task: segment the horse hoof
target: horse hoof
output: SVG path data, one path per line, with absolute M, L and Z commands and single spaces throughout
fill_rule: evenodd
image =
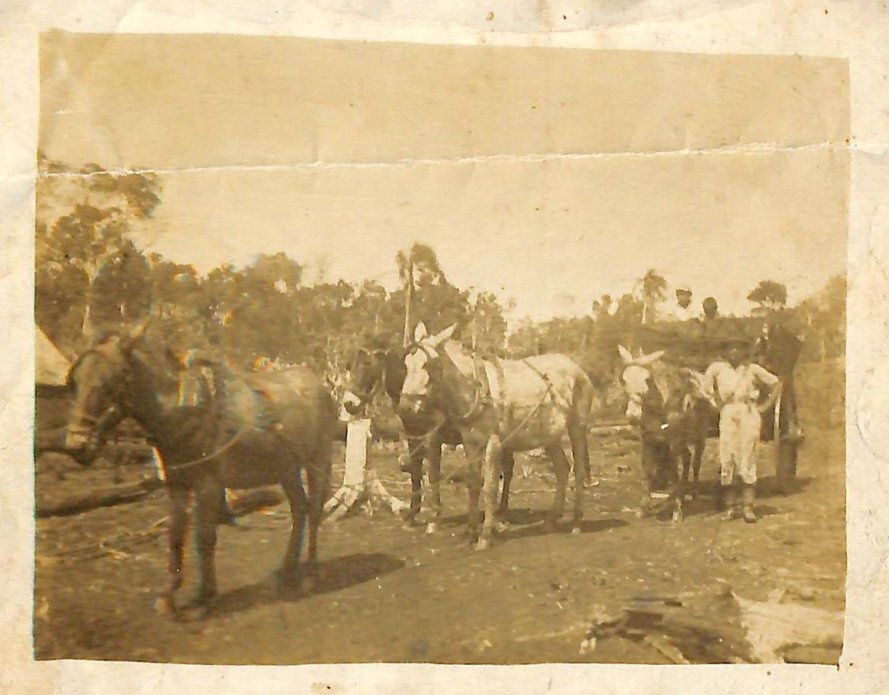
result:
M 436 522 L 427 522 L 425 529 L 425 533 L 429 535 L 436 533 L 438 529 Z
M 497 523 L 496 528 L 497 533 L 504 533 L 508 532 L 511 528 L 509 522 L 503 521 Z
M 303 588 L 305 592 L 310 594 L 316 592 L 320 584 L 319 577 L 317 571 L 311 570 L 306 573 L 303 583 Z
M 168 595 L 160 596 L 155 599 L 154 608 L 158 615 L 165 617 L 170 617 L 175 615 L 177 611 L 173 597 Z
M 677 524 L 683 522 L 683 513 L 678 511 L 672 513 L 672 523 Z
M 581 533 L 581 529 L 579 525 L 574 525 L 576 526 L 573 526 L 571 531 L 571 535 L 580 535 Z
M 401 518 L 404 523 L 408 526 L 414 526 L 418 523 L 417 518 L 418 512 L 411 510 L 401 511 Z
M 480 538 L 475 545 L 474 548 L 477 551 L 483 551 L 489 549 L 490 545 L 490 541 L 488 539 Z

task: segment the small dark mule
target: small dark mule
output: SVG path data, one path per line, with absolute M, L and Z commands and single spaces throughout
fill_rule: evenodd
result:
M 411 475 L 412 493 L 407 519 L 414 522 L 422 509 L 422 493 L 423 462 L 427 460 L 429 477 L 429 495 L 431 499 L 432 519 L 427 525 L 427 532 L 434 532 L 442 514 L 440 487 L 442 445 L 456 446 L 462 443 L 459 429 L 441 410 L 431 409 L 420 416 L 397 410 L 407 372 L 404 362 L 406 352 L 404 348 L 378 346 L 371 350 L 359 349 L 352 363 L 343 400 L 344 407 L 352 414 L 357 414 L 382 391 L 388 395 L 402 423 L 408 445 L 408 464 L 402 468 Z M 504 519 L 508 511 L 510 486 L 514 468 L 513 451 L 505 450 L 503 456 L 503 487 L 498 514 Z
M 620 378 L 628 398 L 626 416 L 631 423 L 639 426 L 642 446 L 642 474 L 643 494 L 638 516 L 646 516 L 652 511 L 652 491 L 662 483 L 666 483 L 669 490 L 669 501 L 672 505 L 672 520 L 678 522 L 683 520 L 683 502 L 689 482 L 690 468 L 693 474 L 690 498 L 696 494 L 709 421 L 709 407 L 702 385 L 703 375 L 690 369 L 668 365 L 661 360 L 665 351 L 635 356 L 623 346 L 619 346 L 619 352 L 625 366 Z
M 183 368 L 167 347 L 144 336 L 145 324 L 126 337 L 108 339 L 81 355 L 68 376 L 77 391 L 66 443 L 86 463 L 97 454 L 97 443 L 110 423 L 109 412 L 134 418 L 145 429 L 162 462 L 169 499 L 169 583 L 158 599 L 158 609 L 167 614 L 175 611 L 174 594 L 181 585 L 187 509 L 192 493 L 196 503 L 196 543 L 200 566 L 200 583 L 195 603 L 206 608 L 218 592 L 214 559 L 225 488 L 239 489 L 280 483 L 290 503 L 293 524 L 285 558 L 279 576 L 280 588 L 296 588 L 300 578 L 299 565 L 305 528 L 308 519 L 307 577 L 313 582 L 317 573 L 317 535 L 329 486 L 332 442 L 337 423 L 336 404 L 320 379 L 305 367 L 238 376 L 218 364 L 212 366 L 213 379 L 198 379 L 201 386 L 198 398 L 183 398 Z M 303 470 L 309 491 L 302 483 Z
M 487 548 L 495 525 L 497 478 L 503 452 L 544 448 L 552 461 L 557 481 L 553 504 L 547 523 L 553 526 L 563 515 L 570 464 L 562 447 L 562 439 L 567 434 L 572 445 L 575 480 L 573 532 L 578 532 L 583 513 L 584 486 L 589 464 L 587 433 L 593 402 L 593 388 L 589 378 L 575 362 L 565 355 L 555 354 L 538 355 L 519 360 L 483 360 L 477 355 L 466 355 L 458 343 L 449 340 L 454 326 L 435 336 L 427 336 L 425 325 L 420 324 L 415 333 L 415 340 L 404 359 L 407 372 L 399 405 L 400 412 L 406 417 L 419 417 L 436 410 L 446 413 L 448 420 L 457 424 L 469 465 L 469 531 L 475 535 L 481 522 L 479 495 L 484 485 L 484 520 L 476 548 Z

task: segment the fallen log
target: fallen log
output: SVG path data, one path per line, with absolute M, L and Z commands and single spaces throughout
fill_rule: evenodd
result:
M 637 596 L 621 617 L 601 620 L 592 626 L 581 646 L 581 655 L 593 651 L 598 640 L 617 637 L 644 643 L 672 663 L 805 663 L 837 664 L 842 649 L 843 631 L 843 614 L 795 604 L 749 601 L 737 596 L 726 586 L 715 591 L 684 594 L 672 597 L 658 596 Z
M 842 611 L 829 611 L 812 607 L 793 604 L 751 601 L 736 597 L 741 610 L 741 623 L 747 632 L 747 640 L 752 647 L 755 658 L 762 662 L 799 661 L 817 658 L 826 660 L 813 662 L 836 664 L 842 651 L 844 620 Z
M 57 494 L 45 495 L 36 503 L 36 518 L 72 515 L 98 508 L 134 502 L 144 498 L 163 486 L 163 482 L 153 478 L 147 478 L 137 482 L 96 489 L 77 494 Z M 230 511 L 236 516 L 243 516 L 259 509 L 275 506 L 284 502 L 284 497 L 276 485 L 254 489 L 226 491 Z
M 241 490 L 228 490 L 226 494 L 230 510 L 234 516 L 242 516 L 258 510 L 279 505 L 284 502 L 285 497 L 277 486 L 266 486 L 258 488 Z
M 101 488 L 77 494 L 52 495 L 46 495 L 37 501 L 35 516 L 41 518 L 76 514 L 96 508 L 134 502 L 147 496 L 163 485 L 161 481 L 154 479 L 143 479 L 136 483 L 118 485 L 106 488 Z

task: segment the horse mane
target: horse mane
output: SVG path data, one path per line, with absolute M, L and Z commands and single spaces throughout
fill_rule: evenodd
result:
M 407 375 L 407 369 L 404 364 L 404 357 L 403 350 L 398 348 L 394 348 L 387 351 L 383 354 L 384 368 L 382 378 L 385 380 L 383 385 L 386 392 L 392 401 L 397 404 L 403 389 L 404 382 Z
M 676 396 L 682 397 L 690 395 L 700 396 L 697 380 L 693 377 L 693 373 L 690 369 L 659 360 L 650 366 L 651 377 L 656 387 L 661 394 L 665 402 Z

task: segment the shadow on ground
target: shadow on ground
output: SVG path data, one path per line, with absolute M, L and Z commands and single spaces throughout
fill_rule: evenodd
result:
M 315 591 L 310 595 L 336 592 L 375 579 L 404 567 L 404 562 L 389 555 L 378 553 L 357 553 L 325 561 L 319 565 L 319 574 Z M 238 613 L 259 605 L 286 600 L 296 600 L 307 598 L 310 594 L 298 591 L 282 593 L 276 589 L 275 575 L 260 582 L 238 588 L 220 596 L 214 604 L 212 614 L 217 615 Z

